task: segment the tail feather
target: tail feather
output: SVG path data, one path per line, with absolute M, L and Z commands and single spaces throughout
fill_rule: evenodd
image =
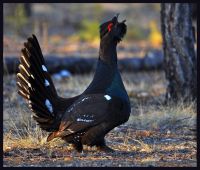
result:
M 22 89 L 25 94 L 28 95 L 28 88 L 27 90 L 25 86 L 24 86 L 19 82 L 17 82 L 17 85 L 19 89 Z
M 22 49 L 22 52 L 24 56 L 25 61 L 27 61 L 31 60 L 31 63 L 29 62 L 26 63 L 30 63 L 30 67 L 29 65 L 28 69 L 31 73 L 32 71 L 32 77 L 35 77 L 36 78 L 38 82 L 42 83 L 42 79 L 44 79 L 43 73 L 42 75 L 41 72 L 42 74 L 42 69 L 39 67 L 37 62 L 34 55 L 33 57 L 31 54 L 27 54 L 30 52 L 25 49 Z
M 29 100 L 28 95 L 26 94 L 21 90 L 19 90 L 18 93 L 20 95 L 26 99 Z
M 41 88 L 46 88 L 50 87 L 49 90 L 48 97 L 51 97 L 49 98 L 54 99 L 57 95 L 56 90 L 49 74 L 45 65 L 44 61 L 43 56 L 39 56 L 36 49 L 35 49 L 33 45 L 29 40 L 28 43 L 24 43 L 26 48 L 23 50 L 22 51 L 26 60 L 31 61 L 30 69 L 32 70 L 32 77 L 33 77 L 38 80 L 36 81 L 41 83 L 39 84 L 42 85 L 46 82 L 46 87 L 42 86 Z M 30 38 L 29 39 L 30 41 Z
M 21 86 L 23 86 L 27 89 L 32 86 L 30 84 L 27 80 L 26 77 L 21 74 L 22 73 L 17 73 L 17 78 L 19 83 L 23 85 Z
M 38 41 L 35 35 L 31 35 L 33 36 L 33 39 L 32 39 L 34 42 L 35 46 L 38 50 L 39 53 L 42 57 L 42 52 Z M 44 59 L 45 58 L 40 58 L 43 64 L 45 62 Z
M 28 42 L 24 43 L 24 48 L 21 50 L 22 54 L 20 58 L 19 72 L 17 74 L 17 79 L 18 93 L 27 100 L 30 108 L 35 114 L 33 117 L 38 123 L 40 127 L 48 131 L 55 130 L 58 128 L 59 120 L 58 118 L 61 113 L 57 106 L 59 102 L 59 98 L 56 92 L 56 90 L 47 69 L 37 38 L 33 34 L 33 37 L 28 38 Z
M 24 75 L 26 75 L 26 77 L 30 77 L 30 74 L 28 70 L 21 64 L 20 63 L 19 68 L 20 72 Z
M 22 54 L 20 58 L 20 62 L 26 69 L 27 71 L 28 69 L 29 66 L 30 68 L 30 63 L 27 59 L 26 61 L 24 54 L 25 56 L 26 54 L 24 50 L 23 48 L 22 51 L 21 49 Z
M 48 72 L 40 46 L 36 37 L 34 35 L 28 39 L 28 41 L 24 43 L 24 47 L 21 51 L 19 70 L 17 74 L 17 78 L 18 94 L 25 98 L 30 108 L 34 113 L 33 117 L 38 123 L 41 128 L 45 130 L 50 132 L 58 130 L 60 122 L 62 115 L 66 110 L 79 96 L 77 96 L 68 99 L 62 98 L 58 96 L 52 80 L 50 75 Z
M 32 109 L 35 108 L 33 109 L 37 108 L 39 111 L 39 109 L 44 113 L 47 115 L 51 116 L 53 114 L 50 114 L 48 110 L 42 102 L 42 98 L 41 100 L 38 100 L 37 98 L 30 96 L 29 101 L 30 106 L 31 104 Z

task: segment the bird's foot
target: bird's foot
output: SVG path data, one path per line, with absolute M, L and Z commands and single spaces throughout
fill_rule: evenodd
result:
M 105 145 L 106 146 L 99 146 L 98 145 L 97 150 L 109 153 L 112 153 L 116 151 L 111 148 Z
M 79 144 L 73 144 L 74 149 L 79 153 L 83 153 L 83 146 Z

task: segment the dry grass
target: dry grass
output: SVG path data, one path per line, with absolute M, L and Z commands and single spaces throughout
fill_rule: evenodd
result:
M 139 113 L 135 114 L 132 114 L 129 119 L 128 123 L 132 124 L 135 127 L 143 129 L 149 129 L 163 131 L 167 132 L 168 131 L 172 130 L 176 131 L 185 128 L 195 128 L 196 126 L 196 105 L 195 103 L 191 103 L 187 105 L 186 105 L 181 102 L 180 103 L 174 106 L 170 105 L 171 106 L 165 106 L 161 105 L 157 106 L 147 106 L 139 105 L 137 109 Z
M 123 78 L 125 85 L 130 97 L 132 109 L 131 115 L 127 123 L 116 128 L 106 135 L 106 140 L 109 145 L 118 152 L 111 154 L 107 154 L 96 152 L 94 147 L 89 149 L 84 145 L 86 151 L 81 155 L 73 151 L 72 147 L 59 139 L 46 143 L 47 133 L 42 131 L 31 117 L 31 113 L 22 99 L 16 92 L 17 90 L 15 83 L 15 76 L 4 76 L 4 129 L 3 140 L 4 162 L 4 166 L 196 166 L 196 134 L 194 133 L 196 128 L 196 103 L 183 104 L 182 102 L 176 105 L 167 106 L 163 105 L 166 84 L 163 72 L 152 72 L 148 73 L 136 73 L 132 74 L 124 73 Z M 73 96 L 83 91 L 92 79 L 92 75 L 77 75 L 65 80 L 60 81 L 55 83 L 58 93 L 65 97 Z

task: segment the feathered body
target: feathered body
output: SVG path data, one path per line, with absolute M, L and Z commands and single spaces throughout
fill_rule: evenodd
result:
M 22 50 L 22 54 L 20 58 L 19 72 L 17 75 L 18 79 L 17 84 L 19 88 L 19 94 L 26 99 L 31 109 L 35 114 L 33 117 L 38 123 L 41 128 L 49 132 L 51 132 L 47 139 L 49 141 L 57 137 L 64 139 L 67 143 L 72 143 L 77 151 L 82 151 L 84 145 L 92 146 L 96 145 L 100 150 L 109 151 L 113 151 L 108 147 L 106 146 L 104 138 L 107 133 L 115 127 L 127 121 L 130 114 L 130 104 L 129 99 L 121 78 L 117 65 L 117 53 L 116 48 L 118 43 L 125 34 L 126 32 L 126 28 L 125 21 L 119 23 L 116 15 L 113 19 L 105 23 L 100 26 L 100 39 L 101 37 L 98 63 L 93 80 L 83 93 L 74 97 L 66 99 L 58 96 L 53 83 L 49 74 L 38 42 L 35 36 L 28 38 L 28 42 L 24 44 L 25 48 Z

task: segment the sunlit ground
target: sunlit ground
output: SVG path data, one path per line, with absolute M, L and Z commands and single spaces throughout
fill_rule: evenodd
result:
M 24 100 L 17 94 L 17 89 L 15 83 L 15 76 L 4 76 L 4 134 L 3 148 L 4 152 L 4 166 L 168 166 L 196 166 L 196 103 L 191 103 L 187 105 L 180 102 L 180 104 L 167 106 L 163 105 L 166 85 L 163 72 L 143 72 L 139 73 L 123 73 L 122 76 L 128 93 L 130 97 L 132 111 L 128 122 L 114 129 L 106 135 L 107 144 L 117 152 L 108 154 L 98 152 L 94 148 L 88 148 L 84 146 L 84 153 L 80 155 L 72 147 L 61 140 L 56 139 L 48 143 L 46 141 L 47 133 L 42 131 L 31 117 L 31 112 L 27 107 Z M 92 74 L 88 75 L 76 75 L 64 80 L 54 80 L 59 95 L 66 97 L 74 96 L 83 91 L 90 82 L 92 78 Z

